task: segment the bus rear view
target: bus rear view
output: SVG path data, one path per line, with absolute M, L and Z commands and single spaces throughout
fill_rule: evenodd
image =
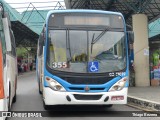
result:
M 128 53 L 126 31 L 125 22 L 122 14 L 113 12 L 90 10 L 66 10 L 60 11 L 49 11 L 44 28 L 39 39 L 37 61 L 37 75 L 39 86 L 40 93 L 43 93 L 44 106 L 46 110 L 50 105 L 102 105 L 123 104 L 127 104 L 128 78 Z

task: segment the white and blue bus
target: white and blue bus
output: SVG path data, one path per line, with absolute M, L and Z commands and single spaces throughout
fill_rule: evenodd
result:
M 38 41 L 37 58 L 37 76 L 39 87 L 39 92 L 43 94 L 44 108 L 47 109 L 52 105 L 104 105 L 109 106 L 113 104 L 127 104 L 127 96 L 129 81 L 128 82 L 129 73 L 128 42 L 127 35 L 132 37 L 132 32 L 126 32 L 126 24 L 124 18 L 121 13 L 115 12 L 92 10 L 62 10 L 54 11 L 56 10 L 48 12 L 46 20 L 43 29 Z
M 16 98 L 17 80 L 17 75 L 18 77 L 17 68 L 17 62 L 16 51 L 16 47 L 15 40 L 13 32 L 11 28 L 11 23 L 8 14 L 3 11 L 3 7 L 1 2 L 0 4 L 0 9 L 1 7 L 0 14 L 0 112 L 5 111 L 10 111 L 12 104 L 12 103 L 16 102 Z M 1 116 L 0 114 L 0 120 L 5 120 L 6 116 Z

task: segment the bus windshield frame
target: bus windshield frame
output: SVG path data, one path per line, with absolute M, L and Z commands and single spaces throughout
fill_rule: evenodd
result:
M 52 23 L 54 20 L 48 22 L 47 32 L 48 31 L 47 35 L 48 40 L 47 45 L 47 59 L 46 66 L 51 70 L 49 71 L 54 71 L 70 73 L 104 73 L 120 71 L 124 71 L 126 68 L 127 62 L 126 45 L 126 41 L 124 25 L 123 20 L 121 20 L 121 21 L 123 25 L 117 26 L 113 26 L 112 27 L 111 22 L 109 26 L 105 25 L 101 26 L 89 25 L 89 26 L 85 24 L 83 25 L 77 25 L 77 23 L 71 24 L 73 23 L 68 23 L 67 25 L 63 25 L 59 26 L 57 23 L 56 25 Z M 89 63 L 94 62 L 98 63 L 98 71 L 90 71 L 89 68 Z M 57 18 L 56 16 L 50 15 L 54 18 L 51 19 Z M 120 19 L 120 16 L 117 18 Z M 113 14 L 112 17 L 114 16 Z M 53 60 L 50 59 L 55 59 Z

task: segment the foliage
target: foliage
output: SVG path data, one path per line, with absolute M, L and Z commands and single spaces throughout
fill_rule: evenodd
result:
M 28 53 L 27 49 L 26 49 L 23 47 L 19 47 L 16 49 L 17 55 L 17 57 L 20 57 L 27 58 Z

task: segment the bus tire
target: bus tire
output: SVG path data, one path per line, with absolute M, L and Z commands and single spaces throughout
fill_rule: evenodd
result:
M 10 101 L 11 103 L 11 97 L 10 99 L 11 95 L 11 91 L 10 84 L 9 82 L 9 90 L 8 103 L 8 111 L 12 110 L 11 109 L 11 106 Z
M 112 104 L 109 104 L 104 106 L 107 108 L 110 108 L 114 105 Z
M 40 89 L 40 82 L 38 82 L 39 86 L 39 94 L 42 94 L 42 91 Z
M 17 96 L 16 92 L 17 88 L 17 77 L 16 75 L 15 84 L 15 94 L 13 98 L 12 103 L 15 103 L 17 98 L 16 96 Z
M 16 91 L 15 94 L 13 98 L 13 103 L 15 103 L 17 98 L 16 95 Z
M 50 105 L 45 105 L 45 102 L 43 100 L 43 106 L 45 110 L 50 110 Z

